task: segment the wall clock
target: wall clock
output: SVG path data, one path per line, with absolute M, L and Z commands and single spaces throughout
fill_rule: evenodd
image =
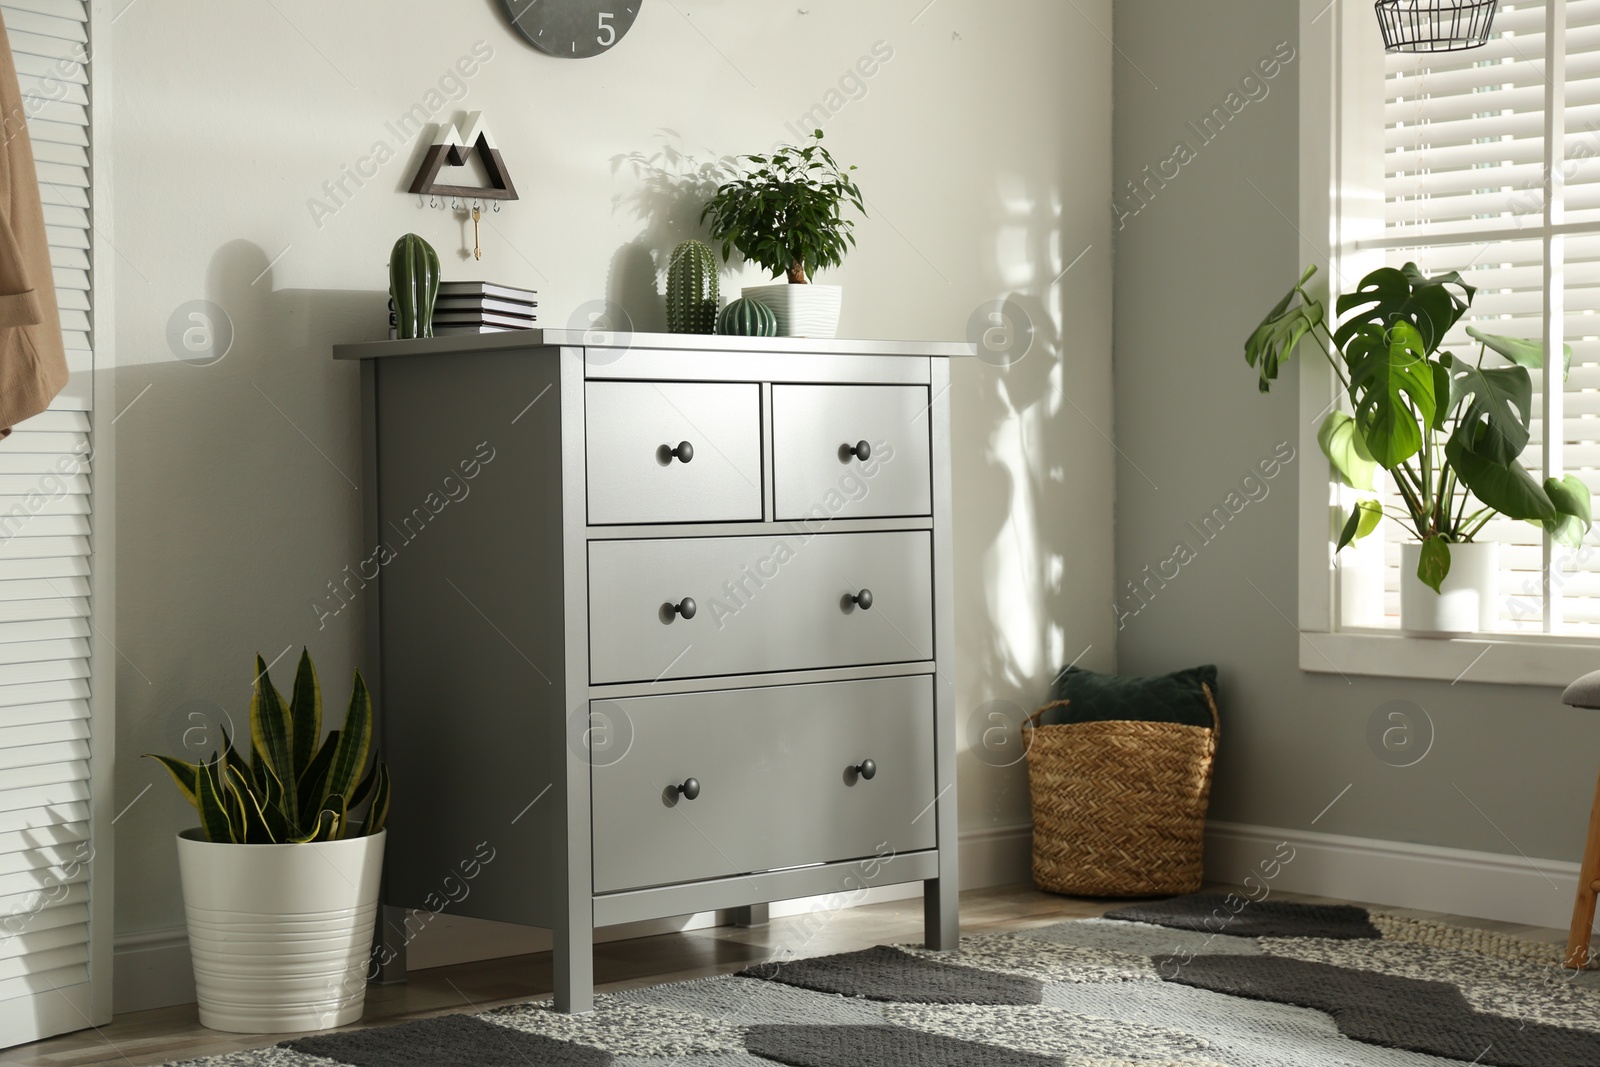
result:
M 531 43 L 545 53 L 558 58 L 589 58 L 608 52 L 631 28 L 642 0 L 499 0 L 513 26 Z

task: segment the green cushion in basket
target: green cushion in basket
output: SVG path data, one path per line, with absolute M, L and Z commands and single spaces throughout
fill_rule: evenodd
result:
M 1050 708 L 1040 719 L 1041 725 L 1120 720 L 1170 722 L 1206 727 L 1213 727 L 1213 717 L 1201 687 L 1203 683 L 1210 688 L 1214 700 L 1217 693 L 1217 668 L 1213 665 L 1205 665 L 1162 676 L 1146 678 L 1111 675 L 1075 667 L 1067 667 L 1053 683 L 1051 700 L 1070 700 L 1070 705 Z

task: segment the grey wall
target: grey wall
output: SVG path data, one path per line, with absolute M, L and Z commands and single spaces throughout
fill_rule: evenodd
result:
M 1600 714 L 1562 707 L 1557 689 L 1310 674 L 1296 668 L 1296 513 L 1294 476 L 1324 466 L 1319 456 L 1301 456 L 1208 545 L 1185 527 L 1219 504 L 1277 443 L 1298 441 L 1295 370 L 1263 398 L 1241 356 L 1242 340 L 1297 275 L 1298 61 L 1269 83 L 1266 98 L 1247 103 L 1213 142 L 1205 145 L 1189 126 L 1224 99 L 1277 43 L 1299 41 L 1294 0 L 1234 0 L 1227 4 L 1181 4 L 1163 0 L 1116 0 L 1115 131 L 1114 179 L 1119 189 L 1187 141 L 1196 154 L 1116 235 L 1114 385 L 1118 445 L 1117 564 L 1119 583 L 1172 556 L 1175 543 L 1186 540 L 1197 554 L 1118 634 L 1119 669 L 1155 673 L 1207 661 L 1219 664 L 1225 724 L 1211 814 L 1217 819 L 1305 830 L 1347 785 L 1351 790 L 1315 824 L 1316 831 L 1568 860 L 1578 859 L 1600 753 Z M 1402 770 L 1379 760 L 1365 738 L 1369 717 L 1389 700 L 1410 700 L 1425 709 L 1435 725 L 1435 746 L 1419 764 Z
M 828 145 L 857 172 L 872 207 L 849 262 L 824 280 L 845 284 L 844 336 L 962 339 L 980 303 L 1017 295 L 1037 327 L 1034 350 L 1008 371 L 966 360 L 954 372 L 959 704 L 970 710 L 996 698 L 1031 707 L 1058 664 L 1093 646 L 1082 662 L 1109 667 L 1114 651 L 1111 620 L 1113 455 L 1110 432 L 1110 0 L 949 0 L 645 2 L 632 32 L 611 55 L 578 63 L 542 57 L 507 30 L 495 0 L 240 4 L 163 0 L 125 5 L 106 34 L 116 62 L 109 158 L 115 213 L 100 235 L 116 247 L 115 294 L 119 460 L 117 809 L 117 896 L 119 933 L 167 929 L 182 923 L 172 835 L 194 818 L 142 751 L 183 751 L 187 730 L 193 752 L 216 741 L 217 706 L 243 721 L 254 653 L 278 656 L 281 688 L 301 643 L 311 645 L 333 708 L 342 708 L 360 644 L 362 602 L 320 621 L 312 603 L 334 606 L 326 585 L 360 560 L 357 368 L 329 361 L 332 343 L 383 337 L 387 252 L 399 234 L 415 230 L 439 249 L 447 278 L 491 278 L 540 289 L 544 321 L 563 326 L 582 304 L 605 296 L 624 304 L 642 329 L 663 324 L 655 271 L 674 242 L 693 234 L 701 200 L 676 182 L 692 163 L 796 138 L 803 114 L 823 105 Z M 481 263 L 470 259 L 470 226 L 403 193 L 421 148 L 389 125 L 415 104 L 446 120 L 483 108 L 524 199 L 487 218 Z M 961 802 L 964 829 L 1011 827 L 1028 820 L 1023 768 L 962 753 Z M 211 367 L 176 360 L 166 332 L 199 299 L 225 311 L 235 327 L 232 351 Z M 347 178 L 382 142 L 395 154 L 358 186 Z M 893 52 L 864 82 L 842 81 L 875 47 Z M 735 271 L 723 291 L 765 278 Z

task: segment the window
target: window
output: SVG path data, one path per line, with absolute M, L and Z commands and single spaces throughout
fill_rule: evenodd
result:
M 1326 61 L 1306 66 L 1301 161 L 1306 174 L 1302 232 L 1331 234 L 1330 285 L 1346 291 L 1373 268 L 1415 262 L 1428 275 L 1457 271 L 1478 290 L 1471 309 L 1442 345 L 1460 355 L 1478 353 L 1465 328 L 1571 345 L 1571 373 L 1558 389 L 1559 374 L 1535 372 L 1531 440 L 1521 460 L 1533 475 L 1573 474 L 1600 491 L 1600 0 L 1537 0 L 1501 4 L 1488 46 L 1456 53 L 1384 55 L 1369 4 L 1315 5 L 1302 22 L 1305 51 Z M 1386 519 L 1380 533 L 1330 561 L 1326 527 L 1330 490 L 1308 464 L 1302 514 L 1302 666 L 1307 669 L 1452 678 L 1475 655 L 1485 655 L 1485 669 L 1468 673 L 1469 680 L 1559 682 L 1593 668 L 1600 646 L 1600 526 L 1576 551 L 1550 542 L 1537 526 L 1497 517 L 1478 536 L 1502 544 L 1497 632 L 1460 641 L 1430 642 L 1398 637 L 1401 526 Z M 1337 394 L 1330 379 L 1302 388 L 1305 415 L 1325 408 Z M 1498 671 L 1483 650 L 1497 644 L 1518 645 Z M 1315 127 L 1319 110 L 1330 117 L 1331 138 Z M 1316 188 L 1318 174 L 1335 177 L 1325 193 Z M 1565 659 L 1532 650 L 1565 646 Z M 1354 498 L 1334 489 L 1336 505 Z M 1491 353 L 1484 365 L 1504 363 Z

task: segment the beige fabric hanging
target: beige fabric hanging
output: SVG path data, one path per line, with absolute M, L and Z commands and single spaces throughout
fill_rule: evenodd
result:
M 17 76 L 3 21 L 0 17 L 0 189 L 0 436 L 8 435 L 15 424 L 44 410 L 69 380 L 36 170 Z

